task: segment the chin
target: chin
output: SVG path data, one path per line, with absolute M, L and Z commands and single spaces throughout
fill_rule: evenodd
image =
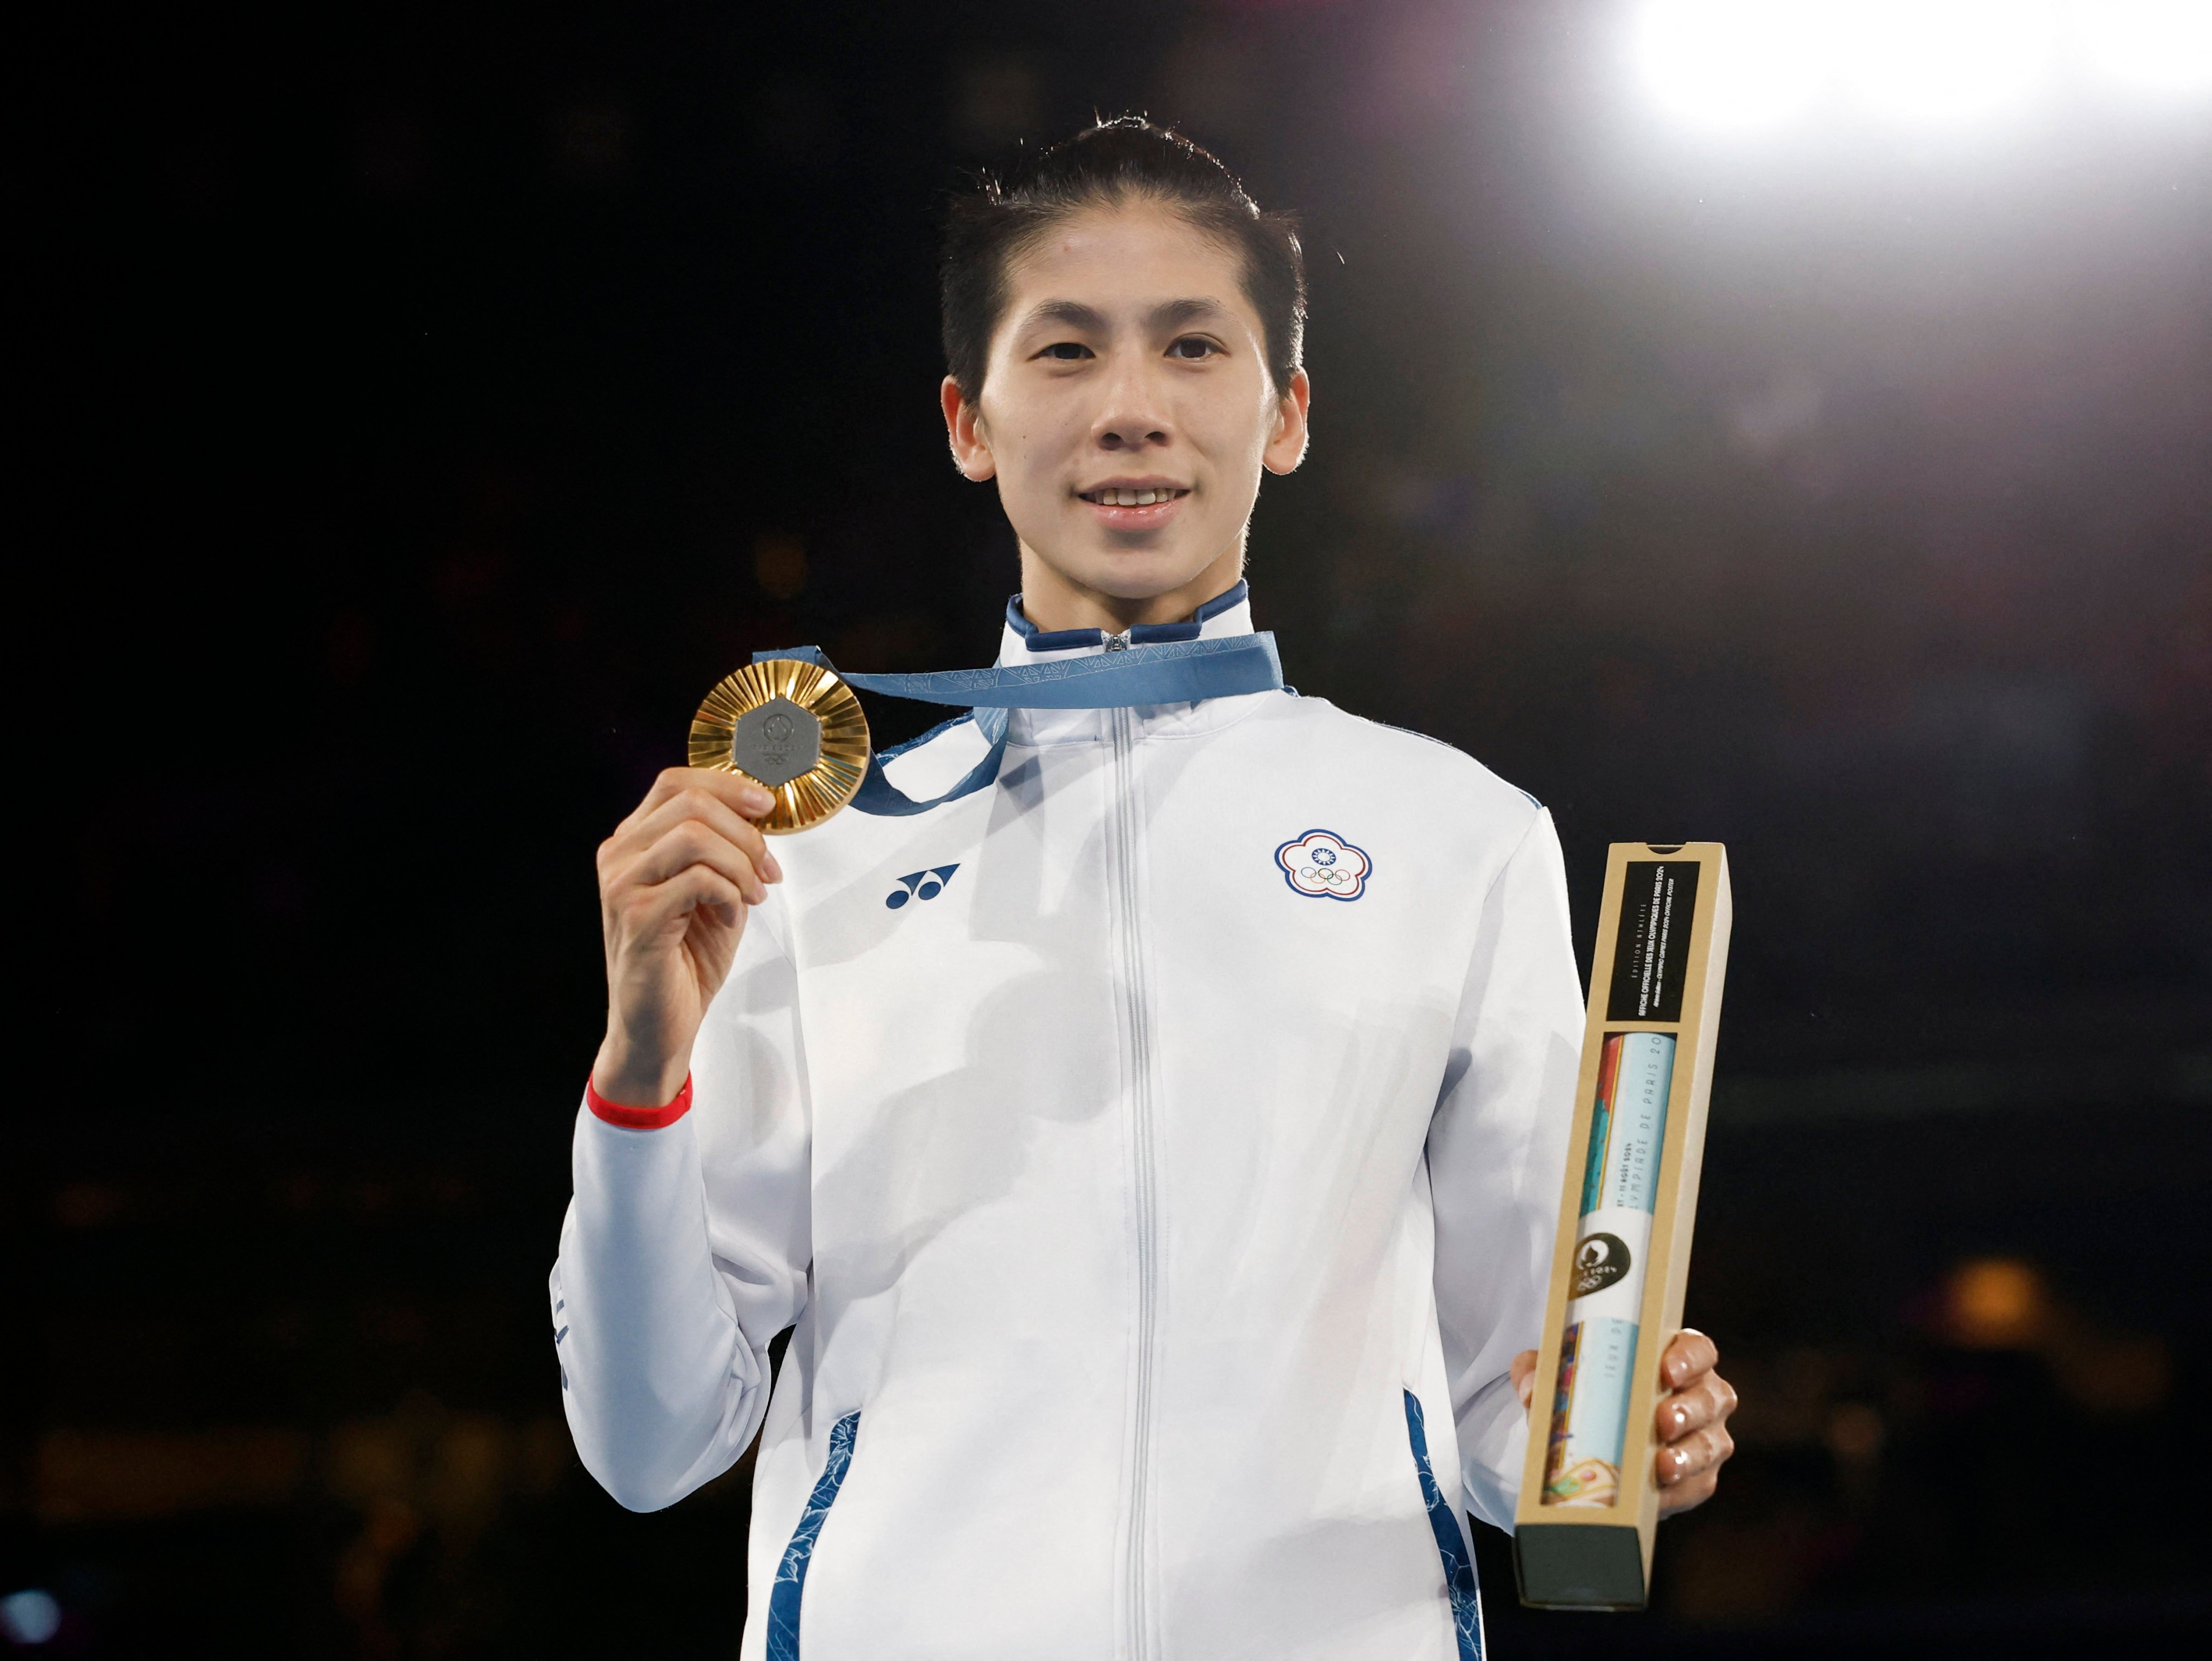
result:
M 1095 592 L 1126 600 L 1149 599 L 1171 592 L 1195 580 L 1212 562 L 1203 559 L 1174 560 L 1150 554 L 1139 556 L 1109 556 L 1083 560 L 1073 568 L 1060 568 Z
M 1148 598 L 1173 590 L 1195 580 L 1218 557 L 1220 544 L 1208 538 L 1187 533 L 1195 527 L 1177 526 L 1172 536 L 1149 542 L 1116 542 L 1102 540 L 1094 533 L 1063 548 L 1069 558 L 1060 567 L 1099 592 L 1128 599 Z

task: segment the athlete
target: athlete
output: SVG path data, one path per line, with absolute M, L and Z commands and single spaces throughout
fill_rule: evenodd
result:
M 1443 1661 L 1480 1655 L 1480 1620 L 1463 1511 L 1511 1528 L 1583 1019 L 1559 849 L 1547 812 L 1459 751 L 1278 688 L 1091 709 L 996 709 L 956 719 L 885 762 L 912 812 L 860 805 L 772 846 L 756 827 L 770 799 L 735 775 L 672 770 L 599 851 L 611 1010 L 574 1133 L 574 1190 L 550 1287 L 566 1410 L 583 1463 L 623 1506 L 662 1508 L 728 1469 L 760 1432 L 749 1556 L 746 1661 L 1318 1658 Z M 944 261 L 945 421 L 959 471 L 996 485 L 1021 551 L 1000 661 L 1034 664 L 1249 636 L 1245 534 L 1262 474 L 1295 469 L 1308 443 L 1302 266 L 1291 224 L 1259 210 L 1216 160 L 1174 133 L 1127 118 L 1095 126 L 953 206 Z M 1672 1511 L 1711 1494 L 1735 1399 L 1704 1336 L 1683 1333 L 1665 1348 L 1657 1468 Z M 793 1329 L 771 1394 L 770 1341 Z

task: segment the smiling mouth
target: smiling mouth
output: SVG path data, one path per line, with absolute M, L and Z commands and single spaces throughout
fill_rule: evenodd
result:
M 1079 494 L 1082 499 L 1095 505 L 1105 507 L 1133 507 L 1148 506 L 1178 500 L 1190 493 L 1188 487 L 1164 486 L 1138 488 L 1108 486 Z

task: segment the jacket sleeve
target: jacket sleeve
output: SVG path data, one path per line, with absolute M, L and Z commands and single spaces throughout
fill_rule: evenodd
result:
M 1427 1153 L 1436 1226 L 1436 1297 L 1468 1501 L 1477 1514 L 1499 1528 L 1512 1529 L 1528 1423 L 1508 1374 L 1513 1355 L 1539 1344 L 1583 1025 L 1583 995 L 1572 949 L 1563 860 L 1551 816 L 1540 808 L 1492 885 L 1481 915 Z
M 796 1320 L 805 1302 L 809 1262 L 810 1128 L 796 986 L 780 890 L 751 913 L 728 979 L 710 1007 L 693 1052 L 691 1111 L 661 1129 L 625 1129 L 580 1110 L 573 1148 L 574 1189 L 550 1287 L 565 1412 L 582 1463 L 618 1502 L 635 1512 L 665 1508 L 730 1468 L 753 1439 L 768 1402 L 769 1341 Z

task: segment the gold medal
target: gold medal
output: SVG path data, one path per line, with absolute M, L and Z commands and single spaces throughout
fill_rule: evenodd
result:
M 871 751 L 869 730 L 856 695 L 833 671 L 797 659 L 773 659 L 744 667 L 717 684 L 700 707 L 690 728 L 689 765 L 739 774 L 769 789 L 776 801 L 760 827 L 772 835 L 810 829 L 850 803 L 866 777 Z

